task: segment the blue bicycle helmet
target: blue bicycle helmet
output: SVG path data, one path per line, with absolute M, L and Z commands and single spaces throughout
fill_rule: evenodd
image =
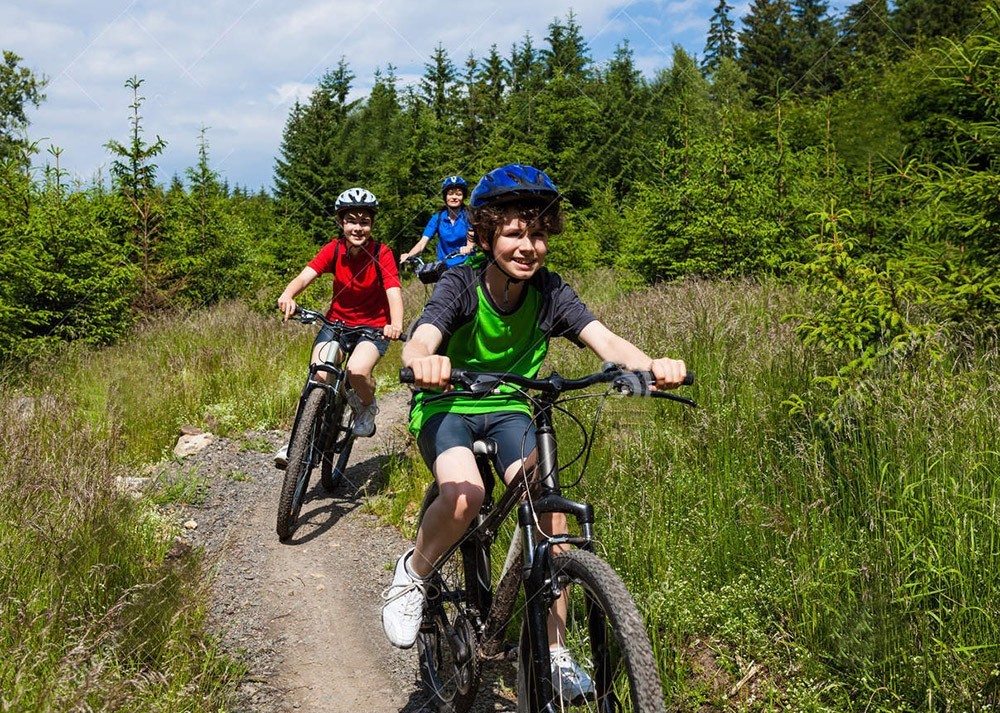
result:
M 441 192 L 443 197 L 447 195 L 448 190 L 455 188 L 460 188 L 462 191 L 464 196 L 467 196 L 469 191 L 467 182 L 461 177 L 457 175 L 447 177 L 442 183 Z
M 517 164 L 509 164 L 485 174 L 472 192 L 470 202 L 471 208 L 479 208 L 492 203 L 503 202 L 527 197 L 539 199 L 550 202 L 558 201 L 562 197 L 555 185 L 545 173 L 529 165 Z

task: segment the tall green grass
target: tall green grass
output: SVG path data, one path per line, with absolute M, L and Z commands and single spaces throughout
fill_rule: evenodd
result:
M 60 358 L 36 364 L 31 372 L 2 375 L 5 390 L 0 402 L 0 707 L 5 711 L 226 711 L 242 672 L 241 667 L 221 654 L 208 631 L 205 619 L 206 577 L 198 553 L 174 546 L 173 525 L 159 517 L 155 505 L 176 490 L 176 482 L 140 500 L 124 494 L 115 482 L 168 455 L 184 422 L 223 434 L 289 426 L 303 381 L 315 328 L 257 314 L 238 304 L 228 304 L 206 311 L 173 316 L 147 326 L 125 344 L 101 350 L 70 348 Z
M 970 710 L 994 702 L 1000 655 L 1000 533 L 998 527 L 1000 400 L 996 377 L 1000 363 L 996 342 L 987 339 L 942 362 L 898 363 L 873 376 L 828 419 L 789 415 L 788 397 L 823 398 L 813 390 L 814 362 L 780 318 L 791 310 L 792 293 L 767 285 L 690 283 L 638 293 L 599 305 L 601 319 L 651 353 L 684 357 L 699 379 L 691 392 L 701 406 L 693 412 L 663 401 L 608 411 L 590 470 L 616 476 L 584 479 L 584 489 L 603 515 L 602 541 L 646 609 L 661 644 L 661 662 L 676 701 L 690 700 L 690 669 L 679 657 L 687 642 L 710 636 L 722 652 L 767 663 L 770 685 L 790 708 L 841 710 Z M 593 356 L 561 347 L 553 357 L 564 374 L 592 370 Z
M 0 593 L 0 687 L 3 710 L 35 713 L 94 710 L 138 711 L 223 711 L 243 670 L 220 655 L 206 629 L 198 555 L 171 548 L 173 536 L 151 508 L 116 487 L 115 479 L 132 473 L 118 462 L 110 433 L 100 433 L 75 416 L 70 403 L 54 394 L 34 399 L 7 398 L 0 402 Z
M 587 475 L 572 493 L 597 504 L 600 547 L 625 579 L 648 618 L 671 709 L 931 711 L 995 709 L 1000 661 L 1000 546 L 998 530 L 1000 400 L 996 376 L 1000 362 L 995 337 L 957 343 L 949 360 L 900 362 L 874 374 L 833 409 L 812 380 L 824 366 L 798 343 L 782 316 L 801 311 L 796 294 L 779 286 L 693 282 L 642 291 L 606 272 L 573 281 L 604 322 L 654 355 L 680 356 L 696 371 L 696 411 L 665 401 L 615 399 L 606 403 Z M 126 346 L 94 352 L 71 352 L 7 389 L 0 429 L 0 687 L 11 710 L 222 710 L 236 673 L 205 637 L 196 558 L 165 556 L 171 540 L 147 504 L 117 495 L 113 479 L 165 454 L 184 421 L 229 433 L 290 424 L 314 331 L 230 305 L 149 326 Z M 414 451 L 392 463 L 380 513 L 408 528 L 428 475 Z M 735 683 L 754 661 L 758 675 L 730 700 L 698 674 L 694 653 L 708 650 Z M 548 365 L 572 377 L 599 365 L 591 353 L 556 340 Z M 377 369 L 381 388 L 392 388 L 399 346 Z M 561 456 L 570 457 L 579 441 L 569 423 L 562 423 Z M 826 420 L 788 406 L 797 394 L 830 415 Z M 574 406 L 584 419 L 596 413 L 596 400 Z

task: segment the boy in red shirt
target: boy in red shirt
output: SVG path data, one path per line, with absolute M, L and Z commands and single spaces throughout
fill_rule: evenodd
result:
M 296 310 L 295 298 L 321 274 L 328 272 L 333 274 L 333 295 L 327 318 L 355 326 L 382 328 L 383 337 L 375 340 L 361 338 L 347 361 L 347 376 L 353 392 L 352 406 L 356 413 L 354 435 L 366 437 L 374 434 L 377 409 L 372 371 L 375 365 L 388 349 L 390 340 L 399 338 L 402 330 L 403 308 L 400 283 L 395 258 L 389 246 L 372 241 L 372 229 L 378 206 L 377 198 L 364 188 L 352 188 L 340 194 L 335 204 L 336 220 L 344 235 L 325 245 L 313 260 L 286 287 L 278 299 L 278 305 L 287 320 Z M 312 363 L 319 363 L 321 350 L 334 340 L 328 327 L 323 327 L 317 336 L 312 353 Z M 287 448 L 276 454 L 276 463 L 281 468 Z M 315 378 L 324 379 L 326 374 L 320 371 Z

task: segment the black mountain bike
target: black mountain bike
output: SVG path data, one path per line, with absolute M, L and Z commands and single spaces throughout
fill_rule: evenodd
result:
M 321 468 L 321 484 L 331 492 L 342 478 L 354 444 L 354 413 L 348 401 L 349 386 L 344 364 L 361 336 L 380 338 L 383 330 L 370 327 L 350 327 L 341 322 L 328 321 L 321 313 L 298 307 L 292 318 L 306 324 L 320 322 L 334 330 L 336 339 L 320 352 L 321 363 L 310 365 L 308 377 L 301 394 L 289 443 L 285 472 L 279 499 L 276 530 L 280 540 L 287 540 L 295 531 L 313 468 L 318 464 Z M 316 380 L 316 374 L 322 372 L 327 374 L 326 383 Z
M 652 373 L 627 371 L 609 364 L 600 372 L 577 379 L 566 379 L 555 373 L 544 379 L 531 379 L 511 374 L 452 370 L 451 381 L 456 389 L 431 398 L 492 393 L 501 383 L 516 386 L 533 404 L 538 464 L 531 475 L 510 484 L 495 503 L 493 497 L 494 476 L 491 460 L 496 444 L 477 440 L 473 450 L 487 491 L 483 506 L 464 537 L 437 561 L 427 593 L 426 606 L 417 641 L 423 687 L 440 710 L 460 713 L 470 708 L 477 694 L 484 662 L 508 658 L 512 652 L 505 639 L 521 588 L 524 592 L 522 619 L 516 653 L 518 661 L 518 711 L 549 712 L 575 708 L 599 711 L 663 712 L 662 691 L 650 641 L 639 611 L 619 576 L 594 551 L 593 506 L 561 496 L 553 410 L 569 414 L 560 404 L 571 399 L 616 394 L 665 398 L 694 406 L 694 401 L 666 392 L 649 390 Z M 566 590 L 568 607 L 564 645 L 595 683 L 593 693 L 578 700 L 563 700 L 551 679 L 547 627 L 550 607 Z M 516 509 L 518 521 L 495 587 L 491 563 L 493 546 L 502 524 Z M 536 526 L 538 514 L 556 512 L 575 518 L 578 534 L 542 535 Z M 610 384 L 606 392 L 564 397 L 565 393 L 597 384 Z M 428 488 L 420 512 L 420 519 L 439 492 L 436 483 Z M 592 439 L 576 418 L 586 439 L 578 457 L 588 455 Z M 412 384 L 412 370 L 402 369 L 400 381 Z M 694 383 L 690 373 L 684 383 Z

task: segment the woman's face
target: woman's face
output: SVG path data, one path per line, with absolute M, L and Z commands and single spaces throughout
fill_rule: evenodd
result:
M 355 247 L 359 248 L 363 246 L 370 240 L 371 236 L 373 221 L 371 214 L 365 210 L 348 210 L 342 214 L 338 221 L 343 231 L 349 247 Z
M 514 211 L 510 211 L 505 217 L 499 233 L 493 242 L 492 253 L 497 265 L 508 275 L 516 279 L 526 280 L 533 276 L 544 263 L 547 252 L 548 232 L 534 222 L 528 223 Z
M 457 208 L 462 205 L 464 198 L 464 191 L 460 188 L 450 188 L 445 193 L 445 203 L 450 208 Z

